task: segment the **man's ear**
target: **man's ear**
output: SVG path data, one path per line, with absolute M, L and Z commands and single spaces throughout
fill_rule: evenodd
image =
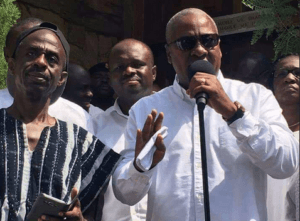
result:
M 169 65 L 170 64 L 172 64 L 171 55 L 170 54 L 170 50 L 168 46 L 169 45 L 165 45 L 166 53 Z
M 8 57 L 8 67 L 12 75 L 14 75 L 14 71 L 15 69 L 16 63 L 14 58 L 10 57 L 9 59 Z
M 67 71 L 63 71 L 61 74 L 61 76 L 58 83 L 57 87 L 61 86 L 62 85 L 67 81 L 68 73 Z
M 152 68 L 152 75 L 153 83 L 155 81 L 157 73 L 157 67 L 155 64 Z

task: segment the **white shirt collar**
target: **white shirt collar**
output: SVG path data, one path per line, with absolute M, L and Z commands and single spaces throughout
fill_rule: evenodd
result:
M 119 105 L 118 104 L 118 98 L 117 98 L 114 103 L 114 104 L 111 108 L 107 109 L 106 113 L 107 112 L 110 113 L 115 111 L 117 114 L 127 119 L 128 119 L 129 116 L 124 114 L 123 114 L 122 110 L 121 110 Z

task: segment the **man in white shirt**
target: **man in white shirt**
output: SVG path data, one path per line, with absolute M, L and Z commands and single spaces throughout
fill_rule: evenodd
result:
M 113 106 L 107 109 L 97 120 L 98 124 L 96 136 L 100 138 L 106 145 L 112 147 L 115 152 L 121 152 L 125 146 L 124 134 L 128 116 L 129 109 L 141 98 L 150 95 L 152 91 L 153 82 L 156 77 L 156 68 L 151 50 L 148 46 L 141 42 L 133 39 L 125 39 L 114 46 L 109 57 L 110 83 L 118 97 Z M 132 206 L 131 207 L 120 202 L 115 197 L 110 183 L 104 197 L 104 204 L 102 216 L 102 221 L 136 221 L 145 220 L 146 216 L 147 201 L 147 197 L 145 197 L 138 203 Z
M 85 111 L 79 106 L 74 103 L 60 97 L 60 96 L 65 85 L 64 84 L 56 90 L 52 98 L 52 104 L 49 108 L 49 113 L 50 115 L 62 120 L 76 124 L 94 134 L 93 125 L 92 119 L 89 114 Z M 21 21 L 17 24 L 12 27 L 9 32 L 6 39 L 6 45 L 4 48 L 4 53 L 6 61 L 12 56 L 14 49 L 16 40 L 19 34 L 24 31 L 38 25 L 42 23 L 41 19 L 33 18 L 29 18 Z M 0 90 L 0 108 L 6 108 L 12 105 L 13 103 L 14 79 L 9 70 L 8 71 L 7 80 L 7 84 L 8 88 Z
M 299 162 L 298 155 L 298 143 L 289 130 L 286 122 L 281 113 L 280 107 L 271 92 L 257 84 L 248 84 L 224 78 L 220 70 L 222 56 L 217 28 L 212 18 L 204 12 L 198 9 L 186 9 L 173 16 L 167 25 L 166 35 L 168 60 L 173 66 L 177 74 L 173 85 L 154 94 L 140 100 L 131 108 L 125 134 L 126 146 L 123 153 L 124 158 L 113 175 L 113 184 L 115 195 L 121 202 L 132 205 L 139 201 L 144 195 L 148 193 L 147 221 L 178 221 L 204 221 L 204 198 L 203 194 L 201 156 L 199 136 L 199 118 L 194 96 L 199 92 L 205 92 L 209 95 L 208 104 L 204 111 L 209 192 L 210 200 L 210 214 L 211 220 L 218 221 L 263 221 L 267 220 L 266 197 L 267 173 L 275 178 L 283 179 L 292 175 L 297 168 Z M 162 135 L 158 135 L 155 143 L 156 149 L 150 169 L 143 169 L 138 165 L 136 160 L 139 153 L 151 135 L 159 129 L 161 122 L 153 124 L 153 120 L 159 111 L 164 113 L 163 125 L 168 128 L 168 135 L 162 140 Z M 189 81 L 187 70 L 190 64 L 198 60 L 205 60 L 212 63 L 216 76 L 210 74 L 197 72 Z M 156 109 L 150 116 L 151 109 Z M 161 121 L 162 113 L 157 120 Z M 143 132 L 139 129 L 144 127 Z

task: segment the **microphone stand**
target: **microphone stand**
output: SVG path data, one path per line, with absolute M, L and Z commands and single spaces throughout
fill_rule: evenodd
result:
M 205 217 L 205 221 L 210 221 L 210 214 L 209 195 L 208 177 L 207 166 L 206 150 L 205 135 L 204 116 L 204 109 L 206 104 L 205 103 L 197 102 L 197 106 L 199 115 L 200 138 L 201 150 L 201 154 L 202 174 L 203 183 L 204 201 L 204 207 Z

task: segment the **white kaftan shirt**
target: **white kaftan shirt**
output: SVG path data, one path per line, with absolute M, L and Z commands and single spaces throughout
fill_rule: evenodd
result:
M 116 197 L 124 203 L 132 205 L 139 201 L 144 195 L 148 193 L 147 221 L 204 221 L 204 201 L 202 183 L 202 177 L 199 122 L 197 107 L 194 99 L 190 99 L 186 92 L 175 80 L 173 85 L 147 97 L 141 99 L 132 107 L 130 112 L 125 135 L 126 147 L 123 153 L 124 158 L 118 166 L 113 176 L 113 186 Z M 204 109 L 210 202 L 211 221 L 267 221 L 266 201 L 267 185 L 267 173 L 275 178 L 287 178 L 295 172 L 299 163 L 298 143 L 289 129 L 278 104 L 272 92 L 257 84 L 245 84 L 241 82 L 224 78 L 220 71 L 217 77 L 231 101 L 239 101 L 247 110 L 243 117 L 237 120 L 228 126 L 221 116 L 208 106 Z M 156 167 L 143 173 L 138 172 L 133 165 L 135 143 L 137 129 L 142 129 L 147 116 L 153 108 L 164 113 L 163 125 L 168 127 L 168 135 L 164 140 L 166 151 L 164 158 Z

